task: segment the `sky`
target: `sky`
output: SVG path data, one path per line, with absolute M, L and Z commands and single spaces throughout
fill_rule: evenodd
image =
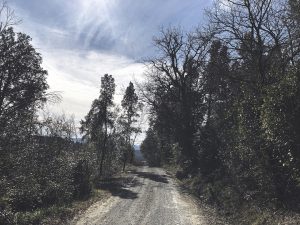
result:
M 204 23 L 204 10 L 210 6 L 211 0 L 41 0 L 7 0 L 8 4 L 22 21 L 15 29 L 31 36 L 33 45 L 43 58 L 43 68 L 48 71 L 48 83 L 50 87 L 50 92 L 59 92 L 62 97 L 61 103 L 49 106 L 50 110 L 58 113 L 73 114 L 77 123 L 87 114 L 91 106 L 92 101 L 99 96 L 100 77 L 107 73 L 113 75 L 117 86 L 115 99 L 116 103 L 120 103 L 124 91 L 130 80 L 142 82 L 145 67 L 141 62 L 155 54 L 152 41 L 162 27 L 179 26 L 187 31 Z

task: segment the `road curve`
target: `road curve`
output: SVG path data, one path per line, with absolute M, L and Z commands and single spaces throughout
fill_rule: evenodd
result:
M 163 169 L 144 166 L 138 168 L 137 171 L 131 171 L 127 185 L 112 192 L 112 196 L 104 202 L 99 202 L 93 205 L 84 213 L 73 221 L 71 224 L 76 225 L 197 225 L 208 224 L 204 216 L 201 215 L 201 210 L 197 207 L 195 203 L 185 196 L 181 195 L 178 190 L 173 179 L 168 176 Z

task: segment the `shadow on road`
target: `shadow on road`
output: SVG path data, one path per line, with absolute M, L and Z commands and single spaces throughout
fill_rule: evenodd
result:
M 149 179 L 156 182 L 164 183 L 168 183 L 167 175 L 160 175 L 153 173 L 147 172 L 143 172 L 133 171 L 132 173 L 138 176 L 139 177 Z
M 128 188 L 132 187 L 141 186 L 142 184 L 136 180 L 134 180 L 131 178 L 113 178 L 109 179 L 101 181 L 97 184 L 97 188 L 98 188 L 109 191 L 113 196 L 117 196 L 124 199 L 134 199 L 138 198 L 138 193 L 135 192 L 128 189 Z

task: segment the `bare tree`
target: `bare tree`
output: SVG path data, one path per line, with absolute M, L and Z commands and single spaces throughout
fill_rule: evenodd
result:
M 200 103 L 201 99 L 202 79 L 201 79 L 207 58 L 208 49 L 210 44 L 211 36 L 198 30 L 195 32 L 186 34 L 181 30 L 177 28 L 171 28 L 167 29 L 163 29 L 160 36 L 154 39 L 154 44 L 158 51 L 157 57 L 153 58 L 148 61 L 148 68 L 147 77 L 148 81 L 143 87 L 142 94 L 147 102 L 151 104 L 152 108 L 155 112 L 162 111 L 168 121 L 172 120 L 171 124 L 175 127 L 177 140 L 182 150 L 183 161 L 190 160 L 193 165 L 197 157 L 192 145 L 192 138 L 195 133 L 195 118 L 201 118 L 197 114 L 198 112 L 196 104 Z
M 9 7 L 6 1 L 3 1 L 0 6 L 0 33 L 1 33 L 6 29 L 9 27 L 19 24 L 21 21 L 15 14 L 14 10 Z
M 232 52 L 231 56 L 240 61 L 242 57 L 244 61 L 246 55 L 252 58 L 256 68 L 258 77 L 257 80 L 262 85 L 268 84 L 278 80 L 284 73 L 284 70 L 299 51 L 299 47 L 291 46 L 296 44 L 291 41 L 290 35 L 291 31 L 291 24 L 287 20 L 288 17 L 286 8 L 287 2 L 284 0 L 225 0 L 223 1 L 216 1 L 213 9 L 208 12 L 210 20 L 210 28 L 212 32 L 216 34 L 216 37 L 224 41 Z M 268 74 L 269 70 L 273 64 L 271 65 L 272 60 L 278 67 L 282 68 L 276 80 L 273 75 Z

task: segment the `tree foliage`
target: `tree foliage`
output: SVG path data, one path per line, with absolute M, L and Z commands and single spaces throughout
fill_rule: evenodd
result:
M 91 108 L 89 112 L 84 121 L 81 121 L 82 125 L 81 129 L 85 136 L 92 143 L 96 146 L 97 150 L 97 159 L 99 163 L 99 175 L 102 176 L 103 164 L 107 155 L 108 147 L 109 129 L 112 130 L 114 123 L 114 117 L 112 109 L 114 105 L 113 101 L 113 97 L 115 90 L 115 86 L 114 79 L 111 75 L 105 74 L 101 79 L 101 84 L 100 95 L 98 99 L 94 100 Z
M 128 87 L 127 87 L 121 103 L 121 105 L 123 109 L 123 113 L 119 119 L 119 123 L 121 124 L 122 128 L 122 133 L 125 137 L 126 145 L 123 152 L 123 170 L 124 172 L 127 161 L 131 158 L 130 162 L 131 161 L 133 160 L 135 139 L 136 134 L 140 132 L 140 128 L 136 126 L 137 119 L 140 115 L 139 116 L 139 112 L 141 108 L 141 104 L 139 104 L 137 94 L 135 93 L 135 89 L 133 84 L 134 83 L 130 82 Z
M 48 88 L 46 81 L 47 72 L 41 66 L 42 60 L 40 54 L 38 54 L 30 43 L 31 40 L 29 36 L 21 33 L 16 34 L 11 27 L 10 28 L 3 30 L 0 35 L 0 53 L 1 51 L 0 59 L 1 63 L 0 89 L 0 132 L 2 133 L 6 126 L 15 126 L 12 124 L 17 119 L 29 114 L 36 109 L 41 106 L 40 103 L 45 102 L 46 91 Z
M 208 12 L 209 22 L 206 28 L 209 32 L 198 30 L 186 35 L 177 29 L 168 29 L 163 31 L 160 37 L 156 38 L 154 43 L 158 50 L 158 56 L 149 61 L 148 78 L 141 91 L 150 108 L 150 127 L 145 140 L 142 145 L 149 162 L 175 163 L 180 162 L 180 169 L 184 172 L 182 177 L 189 173 L 201 180 L 195 187 L 201 195 L 207 192 L 217 202 L 222 202 L 224 192 L 218 186 L 220 182 L 242 199 L 268 199 L 270 203 L 294 207 L 300 202 L 292 197 L 300 192 L 299 177 L 299 100 L 299 23 L 299 12 L 298 1 L 267 0 L 263 1 L 233 0 L 235 1 L 216 1 L 214 7 Z

